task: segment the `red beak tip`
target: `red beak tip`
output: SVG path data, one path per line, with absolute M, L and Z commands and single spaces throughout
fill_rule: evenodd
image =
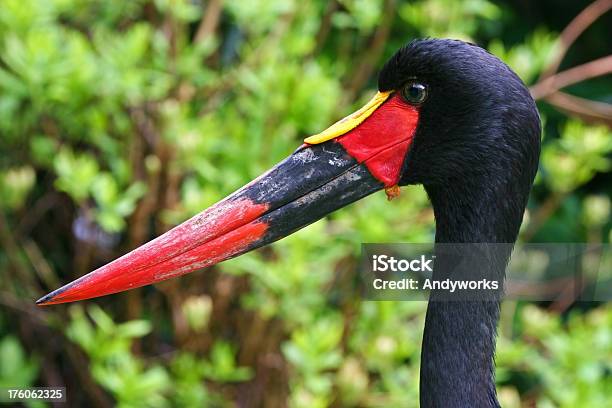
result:
M 50 293 L 45 295 L 36 301 L 36 305 L 39 306 L 46 306 L 56 303 L 54 302 L 53 301 L 55 296 L 54 296 L 53 292 Z
M 37 306 L 45 306 L 49 304 L 49 302 L 51 299 L 48 294 L 36 300 L 36 302 L 35 302 Z
M 60 295 L 67 290 L 64 286 L 60 288 L 55 290 L 45 295 L 40 298 L 35 302 L 37 306 L 47 306 L 55 304 L 65 303 L 66 302 L 65 298 Z

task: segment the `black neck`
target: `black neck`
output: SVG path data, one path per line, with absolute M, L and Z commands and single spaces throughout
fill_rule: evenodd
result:
M 435 300 L 437 293 L 432 293 L 428 307 L 422 348 L 420 398 L 422 407 L 497 407 L 494 374 L 494 361 L 496 329 L 499 313 L 499 301 Z M 519 192 L 509 183 L 491 183 L 487 176 L 480 180 L 475 176 L 470 184 L 463 181 L 445 183 L 445 187 L 425 186 L 433 205 L 436 221 L 436 243 L 513 243 L 516 239 L 524 210 L 529 187 Z M 474 272 L 503 280 L 505 265 L 511 252 L 509 248 L 507 253 L 488 266 L 489 270 Z M 452 275 L 453 260 L 437 257 L 433 279 L 443 279 Z M 501 201 L 507 197 L 513 197 L 512 201 Z

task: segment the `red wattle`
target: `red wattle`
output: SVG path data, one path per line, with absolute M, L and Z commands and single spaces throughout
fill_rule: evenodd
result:
M 365 164 L 373 176 L 382 182 L 387 187 L 395 185 L 399 182 L 402 164 L 414 136 L 418 122 L 419 113 L 417 108 L 402 101 L 400 96 L 396 94 L 374 111 L 363 123 L 337 139 L 351 156 L 361 163 Z

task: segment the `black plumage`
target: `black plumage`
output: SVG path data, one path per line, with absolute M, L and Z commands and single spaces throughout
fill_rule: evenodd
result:
M 379 74 L 379 91 L 400 89 L 413 80 L 427 85 L 428 96 L 420 108 L 420 117 L 414 141 L 404 161 L 401 184 L 423 184 L 432 202 L 436 221 L 436 243 L 512 243 L 516 241 L 528 197 L 538 166 L 541 126 L 536 106 L 526 87 L 514 72 L 499 59 L 478 46 L 455 40 L 424 39 L 409 43 L 389 59 Z M 426 407 L 498 407 L 494 378 L 494 361 L 496 326 L 499 315 L 499 303 L 495 301 L 460 301 L 452 302 L 437 300 L 435 291 L 429 302 L 423 341 L 421 372 L 421 406 Z M 492 262 L 488 271 L 475 271 L 479 274 L 503 278 L 504 268 L 510 254 L 509 248 L 502 258 Z M 433 279 L 443 279 L 451 274 L 451 265 L 438 258 Z

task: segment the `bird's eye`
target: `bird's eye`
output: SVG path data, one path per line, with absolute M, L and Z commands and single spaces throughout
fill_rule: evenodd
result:
M 427 97 L 427 88 L 424 84 L 416 82 L 411 82 L 404 87 L 401 92 L 403 97 L 405 101 L 411 104 L 418 105 L 423 103 Z

